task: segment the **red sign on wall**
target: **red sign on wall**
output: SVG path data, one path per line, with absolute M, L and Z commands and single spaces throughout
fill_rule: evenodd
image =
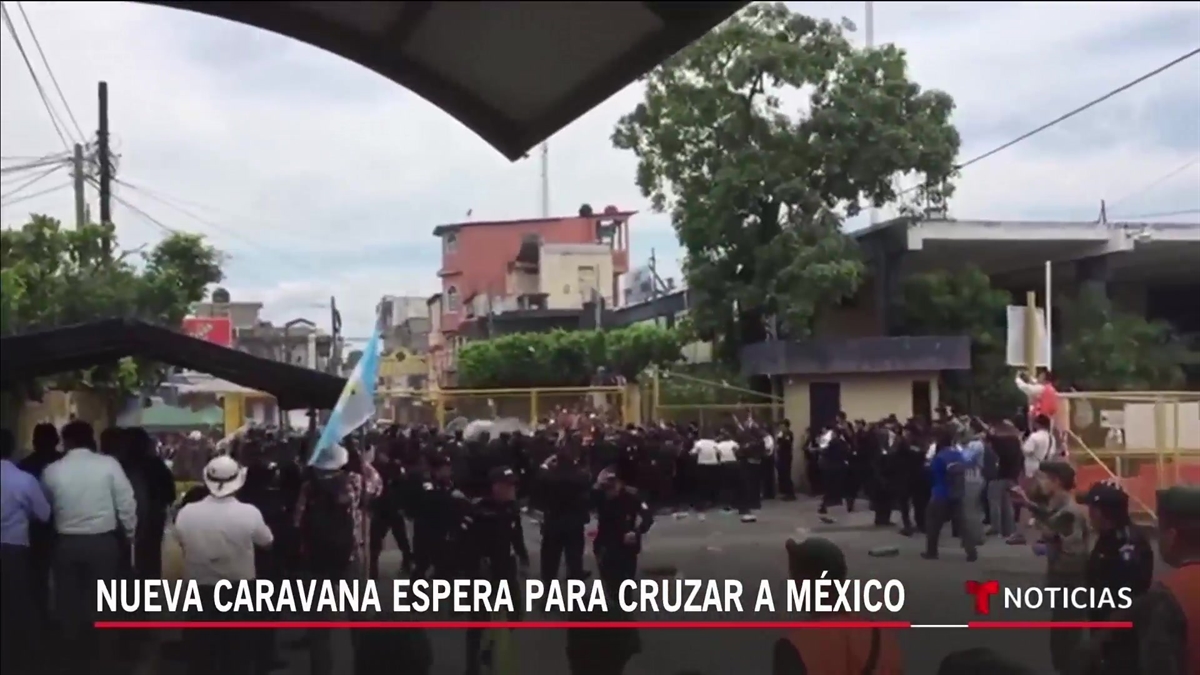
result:
M 195 338 L 205 340 L 224 347 L 231 347 L 233 340 L 233 329 L 231 319 L 223 317 L 188 317 L 183 320 L 182 328 L 185 334 Z

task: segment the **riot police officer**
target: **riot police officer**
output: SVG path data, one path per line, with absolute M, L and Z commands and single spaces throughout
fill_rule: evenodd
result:
M 514 470 L 506 466 L 492 468 L 489 474 L 490 493 L 479 499 L 474 500 L 462 523 L 466 535 L 463 540 L 462 553 L 472 578 L 488 578 L 492 583 L 507 582 L 513 595 L 515 616 L 500 618 L 510 620 L 519 620 L 522 600 L 519 596 L 518 567 L 528 569 L 529 557 L 525 543 L 520 511 L 516 503 L 518 476 Z M 469 628 L 466 635 L 467 675 L 477 675 L 482 665 L 491 655 L 481 653 L 484 630 L 478 628 Z M 473 621 L 488 621 L 492 616 L 472 616 Z
M 413 527 L 413 578 L 428 578 L 431 571 L 442 579 L 453 576 L 454 555 L 451 538 L 459 533 L 455 531 L 459 523 L 460 507 L 456 502 L 463 495 L 453 484 L 451 464 L 442 456 L 435 456 L 430 459 L 430 476 L 422 484 L 416 502 Z
M 597 530 L 593 548 L 602 582 L 614 593 L 622 581 L 635 578 L 643 538 L 653 525 L 654 519 L 653 513 L 636 488 L 628 484 L 628 473 L 611 468 L 601 472 L 597 484 Z
M 1154 551 L 1145 536 L 1130 523 L 1128 496 L 1116 482 L 1101 482 L 1093 485 L 1084 496 L 1084 503 L 1089 507 L 1089 519 L 1098 534 L 1087 563 L 1086 574 L 1087 585 L 1094 589 L 1110 589 L 1115 594 L 1119 588 L 1130 588 L 1135 596 L 1143 594 L 1152 583 L 1154 568 Z M 1108 621 L 1112 610 L 1099 608 L 1089 610 L 1089 621 Z
M 543 513 L 541 532 L 540 564 L 542 581 L 548 583 L 558 577 L 560 559 L 565 562 L 568 578 L 584 579 L 583 558 L 585 536 L 584 529 L 589 519 L 591 478 L 586 466 L 581 463 L 573 439 L 563 439 L 555 454 L 541 464 L 535 491 L 537 505 Z

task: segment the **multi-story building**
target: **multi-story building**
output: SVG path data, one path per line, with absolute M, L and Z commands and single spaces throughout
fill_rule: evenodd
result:
M 628 271 L 629 220 L 634 213 L 609 206 L 600 215 L 582 211 L 579 216 L 523 220 L 455 223 L 436 227 L 433 234 L 442 240 L 441 293 L 428 300 L 431 323 L 429 344 L 431 380 L 445 385 L 452 381 L 457 350 L 465 340 L 461 330 L 467 322 L 481 321 L 500 312 L 531 309 L 554 310 L 580 309 L 586 303 L 601 302 L 610 307 L 621 303 L 620 277 Z
M 382 301 L 382 310 L 387 326 L 383 338 L 385 351 L 390 352 L 404 351 L 416 354 L 424 354 L 428 349 L 430 325 L 428 298 L 421 296 L 398 296 L 386 295 Z
M 331 337 L 310 320 L 303 318 L 297 318 L 278 326 L 261 318 L 263 303 L 232 301 L 227 291 L 218 288 L 213 294 L 211 302 L 198 303 L 193 306 L 192 317 L 197 320 L 216 319 L 227 319 L 231 327 L 231 342 L 227 346 L 261 357 L 322 370 L 327 369 L 332 345 Z

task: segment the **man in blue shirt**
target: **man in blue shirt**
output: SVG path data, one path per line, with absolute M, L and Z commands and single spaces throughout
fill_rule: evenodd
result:
M 28 620 L 34 608 L 31 590 L 32 573 L 29 540 L 30 521 L 47 522 L 51 515 L 51 508 L 37 479 L 17 467 L 12 461 L 15 453 L 15 439 L 8 430 L 0 430 L 0 595 L 3 599 L 0 610 L 0 673 L 27 673 L 29 665 L 28 657 L 40 655 L 39 650 L 29 645 L 36 637 L 37 622 Z
M 926 551 L 921 554 L 924 559 L 937 559 L 939 554 L 938 544 L 941 530 L 947 521 L 952 521 L 961 535 L 961 541 L 966 552 L 968 563 L 977 560 L 977 554 L 975 537 L 971 536 L 964 517 L 964 500 L 966 489 L 968 467 L 962 452 L 955 443 L 955 430 L 944 424 L 935 431 L 937 450 L 930 462 L 931 498 L 927 511 L 926 538 Z

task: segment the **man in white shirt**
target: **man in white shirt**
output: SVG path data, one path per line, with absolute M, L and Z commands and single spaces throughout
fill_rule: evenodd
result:
M 47 466 L 42 475 L 42 482 L 51 503 L 57 538 L 53 561 L 54 597 L 66 640 L 70 643 L 90 630 L 94 619 L 97 580 L 119 578 L 124 546 L 130 551 L 137 524 L 136 503 L 133 489 L 117 459 L 97 453 L 94 429 L 86 422 L 77 420 L 68 423 L 61 429 L 61 440 L 66 452 L 59 460 Z M 65 648 L 64 652 L 86 659 L 74 649 Z
M 696 460 L 696 500 L 693 505 L 696 510 L 701 512 L 711 506 L 715 505 L 719 498 L 721 482 L 717 442 L 704 436 L 695 441 L 690 453 Z
M 237 500 L 234 495 L 244 485 L 246 470 L 229 456 L 218 456 L 209 462 L 205 469 L 204 480 L 210 494 L 202 500 L 183 507 L 176 517 L 175 536 L 183 552 L 185 576 L 202 585 L 211 586 L 222 580 L 256 579 L 254 547 L 267 548 L 273 543 L 273 536 L 257 507 Z
M 1032 480 L 1038 471 L 1041 463 L 1049 459 L 1052 451 L 1052 439 L 1049 431 L 1050 422 L 1045 415 L 1037 415 L 1033 421 L 1033 430 L 1023 443 L 1022 450 L 1024 457 L 1024 472 L 1027 479 Z
M 211 460 L 204 469 L 204 482 L 209 494 L 201 500 L 184 506 L 176 516 L 175 535 L 183 553 L 185 576 L 201 585 L 201 597 L 211 598 L 215 584 L 222 580 L 250 580 L 256 578 L 255 547 L 265 548 L 273 544 L 273 536 L 257 507 L 237 500 L 234 495 L 245 483 L 246 471 L 231 457 L 222 455 Z M 250 636 L 238 630 L 196 631 L 189 633 L 193 671 L 204 673 L 234 672 L 245 669 L 244 664 L 252 661 Z M 220 620 L 216 616 L 194 618 Z M 211 613 L 211 607 L 206 606 L 206 614 Z
M 1020 487 L 1027 491 L 1032 491 L 1036 475 L 1042 463 L 1050 458 L 1053 450 L 1053 443 L 1050 431 L 1050 420 L 1044 415 L 1038 415 L 1032 420 L 1033 430 L 1022 444 L 1022 453 L 1024 457 L 1023 468 L 1023 480 Z M 1014 521 L 1018 530 L 1006 542 L 1015 545 L 1024 545 L 1026 540 L 1021 522 L 1019 505 L 1014 507 Z

